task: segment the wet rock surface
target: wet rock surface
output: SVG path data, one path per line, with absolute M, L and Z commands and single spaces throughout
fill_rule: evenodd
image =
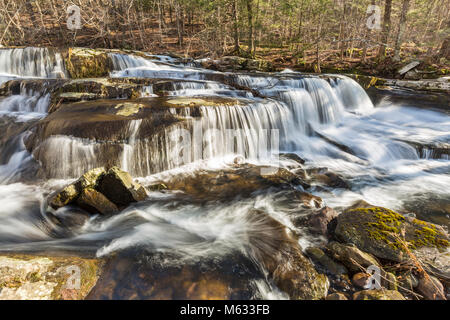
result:
M 147 192 L 145 188 L 133 180 L 131 176 L 126 172 L 117 167 L 113 167 L 108 170 L 102 167 L 90 170 L 75 182 L 50 195 L 47 201 L 49 205 L 55 210 L 70 204 L 76 204 L 80 207 L 91 213 L 110 214 L 119 213 L 119 208 L 123 208 L 131 203 L 145 200 L 147 196 Z
M 358 292 L 356 292 L 353 296 L 353 300 L 405 300 L 405 299 L 398 291 L 381 289 L 382 290 L 365 290 Z
M 267 190 L 271 188 L 293 190 L 295 186 L 303 183 L 299 176 L 286 169 L 282 168 L 266 166 L 258 166 L 247 164 L 242 165 L 235 165 L 235 169 L 224 170 L 220 171 L 196 171 L 192 175 L 184 176 L 176 176 L 164 183 L 170 190 L 180 190 L 195 198 L 206 200 L 223 199 L 231 199 L 237 197 L 248 197 L 254 192 Z M 297 192 L 296 197 L 308 206 L 320 207 L 319 198 L 304 192 Z
M 85 298 L 96 283 L 101 271 L 102 261 L 97 259 L 91 259 L 76 257 L 40 256 L 36 255 L 13 254 L 0 254 L 0 300 L 76 300 Z M 73 276 L 74 272 L 79 276 L 79 280 Z
M 415 250 L 421 247 L 432 247 L 440 249 L 446 249 L 450 244 L 447 232 L 442 227 L 416 219 L 405 217 L 391 210 L 380 207 L 374 207 L 370 208 L 363 208 L 351 209 L 340 215 L 337 219 L 337 224 L 335 232 L 337 238 L 344 242 L 355 244 L 361 250 L 371 253 L 377 257 L 394 261 L 400 262 L 409 260 L 408 250 Z

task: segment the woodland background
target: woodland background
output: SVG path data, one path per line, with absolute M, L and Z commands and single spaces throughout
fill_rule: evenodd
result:
M 157 53 L 169 52 L 187 57 L 207 57 L 216 58 L 228 55 L 263 58 L 272 62 L 277 66 L 317 72 L 339 71 L 383 74 L 400 65 L 418 59 L 425 65 L 425 71 L 431 74 L 444 75 L 449 72 L 450 50 L 450 0 L 209 0 L 76 0 L 72 1 L 54 0 L 0 0 L 0 46 L 43 46 L 62 47 L 75 46 L 142 50 Z M 81 8 L 82 30 L 69 30 L 67 26 L 67 7 L 74 4 Z M 366 24 L 371 14 L 366 11 L 371 4 L 379 6 L 381 14 L 381 29 L 369 29 Z

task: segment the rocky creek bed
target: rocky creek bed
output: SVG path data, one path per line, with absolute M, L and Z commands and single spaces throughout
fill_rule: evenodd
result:
M 0 90 L 0 205 L 0 299 L 297 299 L 364 300 L 449 299 L 450 261 L 448 171 L 448 82 L 418 88 L 404 83 L 330 75 L 304 75 L 292 72 L 274 73 L 265 62 L 229 58 L 222 61 L 197 61 L 171 57 L 159 58 L 146 53 L 74 48 L 56 54 L 36 48 L 10 49 Z M 276 129 L 278 140 L 261 147 L 260 133 Z M 403 92 L 389 103 L 385 91 Z M 426 100 L 431 109 L 413 104 L 414 99 L 419 104 Z M 28 50 L 29 61 L 24 59 L 19 50 Z M 212 133 L 195 140 L 198 131 Z

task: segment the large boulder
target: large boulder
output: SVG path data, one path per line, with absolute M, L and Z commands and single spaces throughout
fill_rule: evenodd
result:
M 240 99 L 208 97 L 199 98 L 189 97 L 155 97 L 153 98 L 97 100 L 91 101 L 83 101 L 71 103 L 67 102 L 60 105 L 46 117 L 33 125 L 31 133 L 24 141 L 28 150 L 39 163 L 42 169 L 35 173 L 43 178 L 52 178 L 65 179 L 77 177 L 86 171 L 94 167 L 111 166 L 129 167 L 130 173 L 137 176 L 146 176 L 156 172 L 167 170 L 174 166 L 172 152 L 177 152 L 175 145 L 168 143 L 174 139 L 173 134 L 183 129 L 192 130 L 193 123 L 192 119 L 201 116 L 200 108 L 205 105 L 209 106 L 228 107 L 244 102 Z
M 73 300 L 84 299 L 96 283 L 101 272 L 102 261 L 97 259 L 89 259 L 77 257 L 65 256 L 40 256 L 17 254 L 11 255 L 10 254 L 0 256 L 0 300 Z M 74 278 L 74 275 L 79 275 L 79 278 Z
M 410 252 L 422 247 L 432 247 L 440 249 L 444 249 L 450 246 L 449 238 L 447 233 L 442 227 L 420 220 L 403 216 L 391 210 L 381 207 L 371 207 L 367 208 L 358 208 L 346 210 L 337 219 L 337 225 L 335 231 L 335 236 L 342 242 L 356 245 L 359 249 L 372 254 L 377 257 L 397 262 L 403 262 L 410 259 Z
M 144 187 L 133 181 L 132 177 L 126 172 L 117 167 L 112 167 L 103 175 L 99 179 L 97 186 L 97 190 L 104 195 L 114 203 L 119 206 L 125 206 L 131 203 L 145 200 L 147 196 L 147 193 Z
M 73 183 L 54 193 L 48 198 L 48 203 L 53 209 L 57 209 L 61 207 L 65 206 L 77 200 L 83 189 L 93 187 L 97 184 L 97 180 L 100 176 L 106 172 L 104 167 L 101 167 L 90 170 L 81 176 L 78 180 Z
M 75 182 L 66 186 L 50 195 L 47 201 L 50 206 L 54 209 L 58 209 L 71 204 L 76 204 L 81 208 L 91 213 L 110 214 L 116 213 L 122 208 L 133 202 L 142 201 L 146 199 L 147 195 L 146 189 L 138 183 L 134 182 L 130 174 L 117 167 L 112 167 L 107 170 L 103 167 L 89 170 L 84 174 Z

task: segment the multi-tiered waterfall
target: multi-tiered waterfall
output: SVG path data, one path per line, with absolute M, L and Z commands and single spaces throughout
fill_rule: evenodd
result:
M 120 249 L 143 244 L 162 249 L 173 249 L 186 258 L 198 255 L 220 255 L 235 250 L 245 250 L 249 234 L 258 233 L 258 223 L 245 217 L 249 210 L 263 208 L 282 221 L 288 221 L 284 206 L 276 204 L 277 196 L 269 195 L 227 204 L 215 203 L 205 206 L 181 202 L 171 205 L 154 203 L 128 209 L 116 217 L 100 221 L 88 221 L 83 228 L 68 237 L 45 213 L 45 196 L 87 170 L 112 163 L 118 165 L 143 181 L 154 181 L 158 176 L 184 174 L 192 170 L 209 168 L 216 170 L 226 167 L 239 156 L 253 163 L 284 165 L 279 153 L 294 153 L 306 160 L 306 167 L 324 167 L 343 176 L 351 184 L 347 190 L 316 189 L 329 206 L 347 205 L 360 198 L 395 209 L 402 207 L 404 203 L 428 194 L 436 198 L 448 198 L 449 173 L 448 150 L 450 123 L 448 114 L 406 105 L 395 105 L 385 101 L 375 107 L 365 91 L 351 78 L 334 75 L 304 75 L 293 72 L 266 74 L 232 74 L 202 69 L 172 58 L 157 56 L 141 57 L 116 53 L 108 53 L 112 63 L 111 81 L 130 77 L 141 86 L 140 98 L 122 104 L 123 116 L 108 111 L 101 115 L 102 100 L 92 102 L 92 120 L 88 102 L 66 103 L 63 110 L 72 116 L 64 120 L 54 109 L 49 115 L 49 106 L 56 103 L 49 88 L 31 89 L 22 83 L 16 93 L 0 99 L 0 248 L 30 249 L 43 246 L 53 249 L 85 248 L 103 255 Z M 0 49 L 0 82 L 15 79 L 68 79 L 60 53 L 49 49 Z M 149 105 L 164 116 L 164 121 L 148 120 L 153 115 L 144 112 Z M 107 101 L 118 106 L 121 100 Z

